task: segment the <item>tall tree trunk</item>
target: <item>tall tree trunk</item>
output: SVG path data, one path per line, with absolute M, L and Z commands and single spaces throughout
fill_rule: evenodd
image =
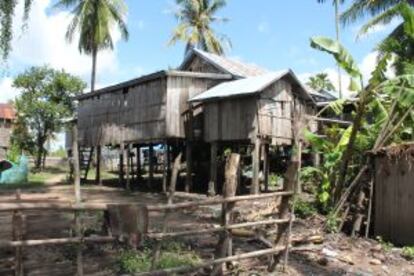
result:
M 335 0 L 334 7 L 335 5 L 335 21 L 336 35 L 336 39 L 339 44 L 340 40 L 340 21 L 339 4 L 339 0 Z M 343 96 L 342 93 L 342 79 L 340 65 L 338 64 L 337 63 L 338 81 L 338 87 L 339 97 L 341 100 Z
M 95 90 L 96 72 L 97 58 L 97 54 L 98 52 L 96 47 L 95 47 L 92 52 L 92 65 L 91 82 L 91 92 L 94 92 Z

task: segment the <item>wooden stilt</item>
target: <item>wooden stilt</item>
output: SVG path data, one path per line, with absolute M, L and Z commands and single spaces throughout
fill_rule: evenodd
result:
M 141 155 L 140 157 L 141 151 L 141 147 L 138 145 L 137 144 L 136 151 L 136 182 L 138 183 L 141 176 L 142 171 L 141 166 Z
M 99 144 L 96 148 L 96 171 L 95 184 L 102 186 L 101 171 L 101 165 L 102 150 L 100 145 Z
M 269 168 L 270 170 L 269 161 L 269 143 L 268 145 L 267 143 L 263 145 L 263 158 L 264 162 L 263 167 L 264 180 L 265 192 L 268 192 L 269 190 Z
M 193 183 L 192 182 L 192 165 L 193 167 L 192 149 L 193 145 L 192 141 L 187 141 L 186 148 L 186 175 L 185 192 L 187 192 L 187 193 L 191 191 Z
M 150 144 L 149 147 L 149 167 L 148 182 L 148 186 L 151 187 L 152 187 L 154 172 L 154 153 L 153 144 Z
M 254 142 L 254 147 L 252 153 L 252 177 L 251 190 L 251 194 L 258 194 L 260 191 L 260 182 L 259 178 L 260 164 L 260 148 L 261 142 L 260 138 L 256 138 Z
M 212 144 L 211 142 L 210 163 L 210 178 L 208 186 L 208 194 L 209 196 L 213 196 L 216 195 L 217 175 L 217 154 L 218 146 L 217 142 L 213 142 Z
M 124 158 L 125 146 L 124 142 L 121 142 L 120 146 L 119 161 L 119 184 L 120 186 L 124 186 L 124 164 L 125 160 Z
M 163 162 L 163 179 L 162 188 L 162 192 L 165 193 L 167 192 L 167 186 L 169 175 L 169 146 L 167 141 L 164 145 Z
M 127 145 L 127 146 L 124 151 L 125 157 L 123 158 L 126 158 L 127 162 L 125 172 L 126 170 L 126 189 L 129 191 L 131 191 L 130 178 L 131 159 L 130 150 L 130 145 Z

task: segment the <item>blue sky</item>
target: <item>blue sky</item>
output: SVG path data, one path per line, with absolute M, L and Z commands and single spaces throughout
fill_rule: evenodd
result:
M 274 70 L 290 68 L 304 80 L 312 74 L 323 71 L 328 73 L 334 83 L 336 78 L 334 61 L 327 55 L 311 49 L 309 45 L 309 38 L 315 35 L 334 36 L 334 12 L 332 3 L 318 4 L 316 0 L 292 0 L 288 1 L 262 0 L 228 0 L 228 4 L 218 15 L 228 18 L 229 22 L 213 27 L 220 33 L 227 35 L 231 40 L 233 47 L 227 52 L 227 56 Z M 126 0 L 129 10 L 127 21 L 131 37 L 128 42 L 120 41 L 119 34 L 114 33 L 116 45 L 114 51 L 100 53 L 98 60 L 97 86 L 100 87 L 137 77 L 143 74 L 179 65 L 183 57 L 184 44 L 180 43 L 170 48 L 167 44 L 176 23 L 173 13 L 176 8 L 174 0 Z M 8 67 L 0 77 L 0 102 L 11 100 L 20 92 L 11 87 L 14 76 L 30 66 L 47 64 L 58 69 L 62 68 L 71 73 L 78 75 L 88 82 L 91 64 L 90 57 L 79 55 L 76 44 L 69 45 L 65 40 L 64 35 L 70 16 L 69 12 L 50 8 L 55 0 L 35 0 L 33 6 L 28 29 L 25 33 L 21 33 L 22 0 L 19 0 L 15 20 L 13 50 L 8 63 Z M 364 21 L 342 28 L 342 42 L 348 48 L 362 68 L 363 73 L 367 76 L 375 65 L 375 53 L 371 53 L 376 45 L 395 25 L 395 21 L 389 26 L 378 27 L 366 38 L 356 41 L 357 30 Z

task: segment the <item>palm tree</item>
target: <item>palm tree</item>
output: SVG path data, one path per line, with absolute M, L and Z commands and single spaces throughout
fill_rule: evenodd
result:
M 414 7 L 414 0 L 354 0 L 353 4 L 341 15 L 341 22 L 346 25 L 355 22 L 359 19 L 363 18 L 368 15 L 372 17 L 381 16 L 386 12 L 401 3 L 405 2 Z M 389 19 L 388 23 L 391 21 L 392 17 L 388 17 Z
M 176 0 L 179 8 L 175 15 L 179 22 L 177 27 L 174 29 L 172 37 L 169 44 L 174 44 L 178 41 L 182 41 L 186 43 L 186 47 L 185 54 L 194 47 L 202 49 L 202 50 L 220 55 L 224 55 L 224 50 L 223 43 L 225 42 L 230 43 L 227 37 L 215 33 L 211 26 L 212 23 L 225 22 L 228 20 L 214 15 L 227 4 L 225 0 Z
M 340 4 L 343 4 L 345 0 L 333 0 L 333 3 L 335 11 L 335 23 L 336 39 L 339 44 L 340 41 L 340 17 L 339 8 Z M 339 97 L 341 100 L 342 96 L 342 80 L 340 67 L 338 64 L 337 68 L 338 72 L 338 87 Z M 319 4 L 320 3 L 324 3 L 327 1 L 325 0 L 317 0 Z
M 113 49 L 114 46 L 111 34 L 112 27 L 115 26 L 120 30 L 122 38 L 127 41 L 129 34 L 125 22 L 126 12 L 127 10 L 123 0 L 59 0 L 57 7 L 73 8 L 72 12 L 74 16 L 67 29 L 66 37 L 69 42 L 72 42 L 75 36 L 79 35 L 78 47 L 80 51 L 92 56 L 91 91 L 95 91 L 97 56 L 99 51 L 105 49 Z
M 335 89 L 332 83 L 329 79 L 327 74 L 325 73 L 319 73 L 314 76 L 312 76 L 310 77 L 308 83 L 307 81 L 307 85 L 316 91 L 327 90 L 327 91 L 331 91 L 335 90 Z
M 3 61 L 6 61 L 9 55 L 12 48 L 11 43 L 13 36 L 13 19 L 15 12 L 17 4 L 17 0 L 0 0 L 0 20 L 1 24 L 0 31 L 0 54 Z M 32 5 L 33 0 L 24 0 L 23 10 L 23 29 L 27 27 L 27 22 L 29 17 L 29 13 Z

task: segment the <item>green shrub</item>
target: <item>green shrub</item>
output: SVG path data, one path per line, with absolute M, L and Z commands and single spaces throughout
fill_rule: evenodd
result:
M 271 173 L 269 176 L 269 187 L 275 187 L 275 188 L 279 186 L 279 179 L 282 177 L 274 173 Z
M 164 269 L 182 266 L 192 266 L 196 264 L 200 263 L 201 260 L 195 252 L 191 251 L 184 250 L 181 244 L 174 242 L 163 244 L 160 257 L 155 267 L 157 269 Z M 118 266 L 121 273 L 136 273 L 149 271 L 151 269 L 152 255 L 152 251 L 149 247 L 145 247 L 142 251 L 132 250 L 126 250 L 121 253 L 118 259 Z M 147 242 L 147 246 L 153 244 Z
M 317 211 L 313 203 L 311 202 L 305 201 L 299 198 L 295 198 L 294 205 L 294 209 L 295 215 L 296 215 L 300 218 L 307 218 L 315 214 Z
M 377 240 L 380 244 L 382 248 L 385 252 L 387 252 L 391 251 L 391 249 L 395 246 L 390 242 L 388 242 L 384 240 L 381 236 L 377 236 L 376 238 Z
M 332 213 L 328 213 L 328 214 L 326 217 L 327 221 L 326 222 L 326 231 L 329 233 L 338 233 L 339 231 L 339 221 L 340 223 L 338 216 L 337 216 Z
M 407 247 L 403 247 L 401 255 L 408 260 L 414 260 L 414 246 L 405 246 Z

